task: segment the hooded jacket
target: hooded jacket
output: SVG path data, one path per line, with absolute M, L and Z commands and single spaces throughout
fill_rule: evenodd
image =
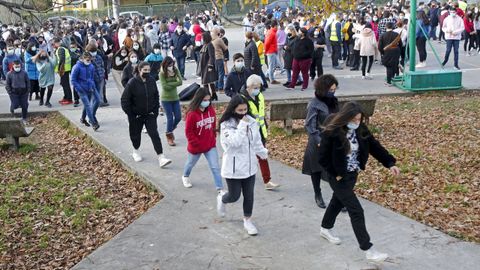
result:
M 360 56 L 373 56 L 376 54 L 377 42 L 375 35 L 372 29 L 370 28 L 364 28 L 361 32 L 360 37 L 358 41 L 358 44 L 360 52 Z
M 256 174 L 258 170 L 257 165 L 258 164 L 257 155 L 262 159 L 268 159 L 268 150 L 263 146 L 259 130 L 259 126 L 256 120 L 250 116 L 246 115 L 248 122 L 231 118 L 222 123 L 220 132 L 221 136 L 220 141 L 224 151 L 222 161 L 221 175 L 225 178 L 230 179 L 244 179 Z
M 95 68 L 93 64 L 85 65 L 82 61 L 78 61 L 75 65 L 72 70 L 71 79 L 72 84 L 76 92 L 80 94 L 86 94 L 95 90 L 96 88 L 95 82 L 93 78 L 94 78 Z
M 215 110 L 212 106 L 208 106 L 203 112 L 199 109 L 187 113 L 185 127 L 185 133 L 187 140 L 187 151 L 192 154 L 198 154 L 205 153 L 209 151 L 216 146 L 216 115 Z

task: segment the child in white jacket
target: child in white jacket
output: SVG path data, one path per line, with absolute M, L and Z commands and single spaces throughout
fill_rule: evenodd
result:
M 221 175 L 226 179 L 228 190 L 227 194 L 220 193 L 217 198 L 217 209 L 219 216 L 225 217 L 225 204 L 236 202 L 242 192 L 244 199 L 243 205 L 244 217 L 244 227 L 249 235 L 256 235 L 258 231 L 250 219 L 252 214 L 254 198 L 254 194 L 255 176 L 257 172 L 257 155 L 262 159 L 268 159 L 268 151 L 262 144 L 257 121 L 252 117 L 247 115 L 248 107 L 247 101 L 238 95 L 232 98 L 227 108 L 220 121 L 220 138 L 222 147 L 224 151 L 222 164 Z

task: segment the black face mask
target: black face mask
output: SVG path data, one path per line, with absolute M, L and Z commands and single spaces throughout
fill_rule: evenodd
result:
M 234 113 L 234 116 L 239 120 L 243 119 L 246 115 L 247 114 L 242 114 Z
M 290 33 L 287 34 L 288 37 L 292 37 L 292 34 Z
M 150 76 L 150 72 L 146 73 L 142 73 L 142 77 L 146 79 Z

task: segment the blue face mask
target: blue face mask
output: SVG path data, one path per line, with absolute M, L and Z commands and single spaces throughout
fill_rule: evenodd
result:
M 202 101 L 200 105 L 202 108 L 205 108 L 209 106 L 210 105 L 210 101 Z
M 335 92 L 329 92 L 331 91 L 327 92 L 326 97 L 327 97 L 331 98 L 335 96 Z
M 257 88 L 255 88 L 252 92 L 252 96 L 258 96 L 260 92 L 261 91 Z
M 352 130 L 356 130 L 359 126 L 360 125 L 355 123 L 349 122 L 347 125 L 348 129 Z

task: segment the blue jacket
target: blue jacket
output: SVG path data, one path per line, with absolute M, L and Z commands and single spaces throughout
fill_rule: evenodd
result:
M 171 39 L 170 46 L 174 46 L 174 50 L 172 52 L 173 56 L 177 58 L 185 57 L 186 55 L 186 51 L 182 49 L 185 46 L 189 47 L 188 46 L 192 45 L 191 43 L 190 36 L 184 32 L 182 32 L 179 36 L 176 32 L 171 35 Z
M 94 59 L 92 56 L 92 63 L 94 67 L 95 72 L 94 75 L 94 81 L 98 83 L 105 79 L 105 74 L 104 61 L 102 57 L 102 56 L 97 53 L 96 57 Z
M 28 51 L 24 53 L 25 63 L 25 69 L 27 73 L 30 80 L 38 80 L 39 73 L 38 72 L 37 68 L 36 63 L 32 61 L 32 59 L 33 55 L 31 55 Z
M 95 90 L 96 88 L 94 79 L 95 69 L 94 64 L 86 65 L 81 61 L 78 61 L 75 65 L 72 70 L 71 77 L 71 81 L 75 91 L 81 95 L 86 94 Z
M 20 61 L 23 68 L 23 62 L 20 57 L 14 54 L 10 55 L 7 54 L 4 58 L 2 63 L 3 67 L 3 72 L 5 75 L 8 74 L 9 71 L 13 70 L 13 62 L 16 60 Z
M 232 97 L 238 94 L 242 89 L 242 88 L 246 86 L 246 81 L 251 74 L 252 76 L 252 74 L 251 70 L 244 68 L 243 67 L 243 72 L 237 72 L 235 68 L 232 68 L 232 69 L 227 77 L 224 89 L 226 95 L 230 97 Z

